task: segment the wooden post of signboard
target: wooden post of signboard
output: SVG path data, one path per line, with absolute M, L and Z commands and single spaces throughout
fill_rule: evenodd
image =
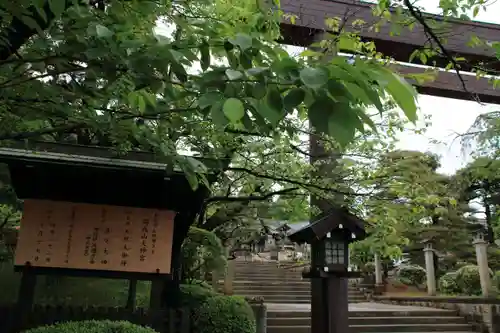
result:
M 24 318 L 30 314 L 33 307 L 37 277 L 37 276 L 33 268 L 29 262 L 26 262 L 25 266 L 23 267 L 21 281 L 17 301 L 17 309 L 16 318 L 11 318 L 13 326 L 11 329 L 15 331 L 19 331 L 23 329 L 22 325 L 25 321 Z
M 137 286 L 138 280 L 136 279 L 130 279 L 129 281 L 129 285 L 127 299 L 126 308 L 132 310 L 135 308 L 136 304 L 136 300 Z

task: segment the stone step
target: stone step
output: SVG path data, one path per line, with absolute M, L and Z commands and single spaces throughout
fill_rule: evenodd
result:
M 350 325 L 350 333 L 368 333 L 372 332 L 385 333 L 389 333 L 424 332 L 461 333 L 473 333 L 471 326 L 466 324 L 441 324 L 443 325 L 435 324 L 417 324 L 413 325 L 374 325 L 370 326 L 358 325 Z M 309 326 L 267 326 L 267 333 L 311 333 L 311 330 Z
M 356 317 L 354 318 L 363 317 L 371 318 L 386 317 L 447 317 L 452 316 L 460 318 L 457 314 L 457 312 L 452 310 L 438 309 L 429 309 L 421 308 L 423 309 L 409 311 L 385 310 L 381 311 L 377 310 L 371 311 L 358 310 L 349 312 L 349 317 Z M 288 311 L 267 311 L 267 318 L 286 318 L 309 317 L 312 315 L 309 311 Z
M 244 294 L 255 295 L 257 294 L 262 296 L 271 295 L 283 294 L 298 295 L 310 295 L 312 291 L 308 290 L 277 290 L 263 289 L 257 288 L 253 289 L 247 288 L 249 289 L 239 288 L 233 288 L 233 292 L 236 294 Z M 364 297 L 364 295 L 360 293 L 354 292 L 348 292 L 348 296 L 355 296 Z
M 291 279 L 308 280 L 303 278 L 300 274 L 284 274 L 280 273 L 264 274 L 257 274 L 239 273 L 235 273 L 234 278 L 235 280 L 239 278 L 252 279 L 262 279 L 266 280 L 270 279 L 277 280 L 288 279 L 293 280 Z
M 244 285 L 248 286 L 255 285 L 261 285 L 264 283 L 269 286 L 285 286 L 285 284 L 280 280 L 275 279 L 263 281 L 259 280 L 250 280 L 236 279 L 233 281 L 233 285 Z M 299 280 L 297 281 L 289 281 L 288 280 L 287 285 L 294 286 L 306 286 L 310 288 L 310 282 L 306 280 L 301 281 Z M 222 283 L 222 281 L 219 282 Z
M 431 316 L 407 316 L 395 317 L 389 316 L 391 317 L 349 317 L 349 325 L 400 325 L 423 324 L 466 324 L 465 319 L 457 316 L 445 316 L 441 317 Z M 309 317 L 295 317 L 283 318 L 284 317 L 267 318 L 267 326 L 309 326 L 311 323 L 311 318 Z

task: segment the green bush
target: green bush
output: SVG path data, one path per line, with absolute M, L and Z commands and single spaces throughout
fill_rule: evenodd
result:
M 253 311 L 249 304 L 242 297 L 234 296 L 216 296 L 207 298 L 197 311 L 193 314 L 193 331 L 196 333 L 253 333 L 257 330 Z
M 364 275 L 371 275 L 375 273 L 375 266 L 374 262 L 366 262 L 362 267 L 362 271 Z
M 477 295 L 481 295 L 482 293 L 480 279 L 479 271 L 477 265 L 467 265 L 460 268 L 456 271 L 456 279 L 458 287 L 460 291 L 460 294 L 472 296 Z M 489 273 L 493 276 L 493 271 Z
M 443 275 L 438 281 L 438 287 L 439 291 L 445 294 L 452 295 L 456 295 L 461 293 L 460 287 L 459 286 L 457 282 L 457 273 L 455 272 L 448 272 Z
M 205 279 L 208 274 L 214 272 L 222 272 L 226 264 L 226 257 L 223 245 L 215 233 L 202 229 L 194 227 L 190 227 L 188 234 L 182 245 L 181 254 L 181 262 L 183 274 L 183 280 L 192 279 Z
M 496 271 L 493 276 L 492 282 L 493 286 L 493 287 L 497 293 L 500 291 L 500 271 Z
M 24 333 L 158 333 L 152 329 L 136 325 L 129 322 L 121 321 L 113 321 L 106 320 L 102 321 L 91 321 L 69 322 L 59 323 L 54 325 L 44 326 L 24 331 Z
M 420 286 L 425 282 L 426 278 L 426 270 L 422 267 L 418 265 L 401 265 L 397 270 L 396 274 L 396 278 L 402 283 L 406 285 L 413 286 Z
M 180 284 L 181 300 L 181 306 L 186 306 L 191 308 L 195 307 L 199 307 L 203 302 L 205 302 L 207 298 L 213 297 L 219 294 L 211 288 L 208 284 Z

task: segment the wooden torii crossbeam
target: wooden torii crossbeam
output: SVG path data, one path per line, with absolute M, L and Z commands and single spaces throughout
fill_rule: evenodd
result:
M 390 35 L 390 25 L 382 26 L 379 32 L 369 29 L 379 18 L 373 16 L 372 11 L 373 5 L 353 0 L 339 0 L 335 1 L 319 0 L 281 0 L 281 8 L 284 13 L 296 16 L 295 24 L 285 23 L 281 24 L 284 44 L 306 47 L 318 39 L 321 33 L 328 30 L 325 24 L 325 19 L 338 17 L 347 19 L 346 30 L 354 20 L 360 20 L 366 22 L 365 26 L 357 29 L 364 40 L 375 41 L 378 50 L 387 56 L 392 56 L 396 61 L 408 62 L 410 56 L 414 50 L 429 44 L 429 38 L 424 32 L 422 26 L 417 24 L 413 30 L 406 29 L 398 35 Z M 498 41 L 500 34 L 500 25 L 476 22 L 453 21 L 447 23 L 445 31 L 440 31 L 440 35 L 447 40 L 446 47 L 450 54 L 466 58 L 469 64 L 475 65 L 481 62 L 488 62 L 489 69 L 500 72 L 500 61 L 496 58 L 492 49 L 484 47 L 472 47 L 467 44 L 474 35 L 485 41 Z M 488 78 L 482 78 L 478 79 L 474 76 L 463 74 L 460 78 L 455 71 L 440 71 L 435 81 L 421 84 L 412 81 L 420 93 L 443 97 L 467 100 L 478 99 L 482 102 L 500 104 L 500 90 L 493 87 Z M 402 74 L 409 74 L 422 73 L 425 69 L 417 67 L 399 65 L 396 69 Z M 439 58 L 431 60 L 436 61 L 436 65 L 444 68 L 448 63 L 448 59 Z M 426 16 L 436 20 L 442 20 L 440 16 L 432 15 Z

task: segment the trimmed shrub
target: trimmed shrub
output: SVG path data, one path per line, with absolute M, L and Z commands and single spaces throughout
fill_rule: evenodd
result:
M 457 273 L 455 272 L 448 272 L 439 278 L 438 283 L 438 287 L 439 291 L 445 294 L 452 295 L 456 295 L 461 293 L 460 287 L 459 286 L 457 282 Z
M 124 321 L 114 321 L 104 320 L 102 321 L 92 321 L 66 322 L 53 325 L 44 326 L 24 331 L 24 333 L 158 333 L 150 328 L 140 326 Z
M 256 324 L 253 311 L 249 304 L 242 297 L 234 296 L 214 296 L 206 299 L 205 301 L 193 315 L 193 332 L 198 333 L 254 333 L 256 330 Z
M 208 284 L 180 284 L 181 302 L 181 306 L 185 306 L 195 308 L 199 306 L 207 300 L 208 298 L 213 297 L 219 294 L 211 288 Z
M 364 275 L 371 275 L 375 273 L 375 263 L 373 262 L 368 262 L 364 264 L 362 268 L 362 271 Z
M 480 279 L 479 271 L 477 265 L 467 265 L 460 268 L 456 271 L 457 276 L 456 277 L 457 284 L 461 294 L 466 295 L 472 296 L 477 295 L 481 295 L 482 293 Z M 489 273 L 493 276 L 493 271 Z
M 500 271 L 496 271 L 493 276 L 492 283 L 493 287 L 497 293 L 500 291 Z
M 210 272 L 222 272 L 226 264 L 226 257 L 224 248 L 220 240 L 215 233 L 202 229 L 190 226 L 188 234 L 182 245 L 181 256 L 181 261 L 183 280 L 194 279 L 199 279 L 203 280 Z
M 425 282 L 426 278 L 426 270 L 422 267 L 418 265 L 401 265 L 396 272 L 396 278 L 402 283 L 409 286 L 420 286 Z

